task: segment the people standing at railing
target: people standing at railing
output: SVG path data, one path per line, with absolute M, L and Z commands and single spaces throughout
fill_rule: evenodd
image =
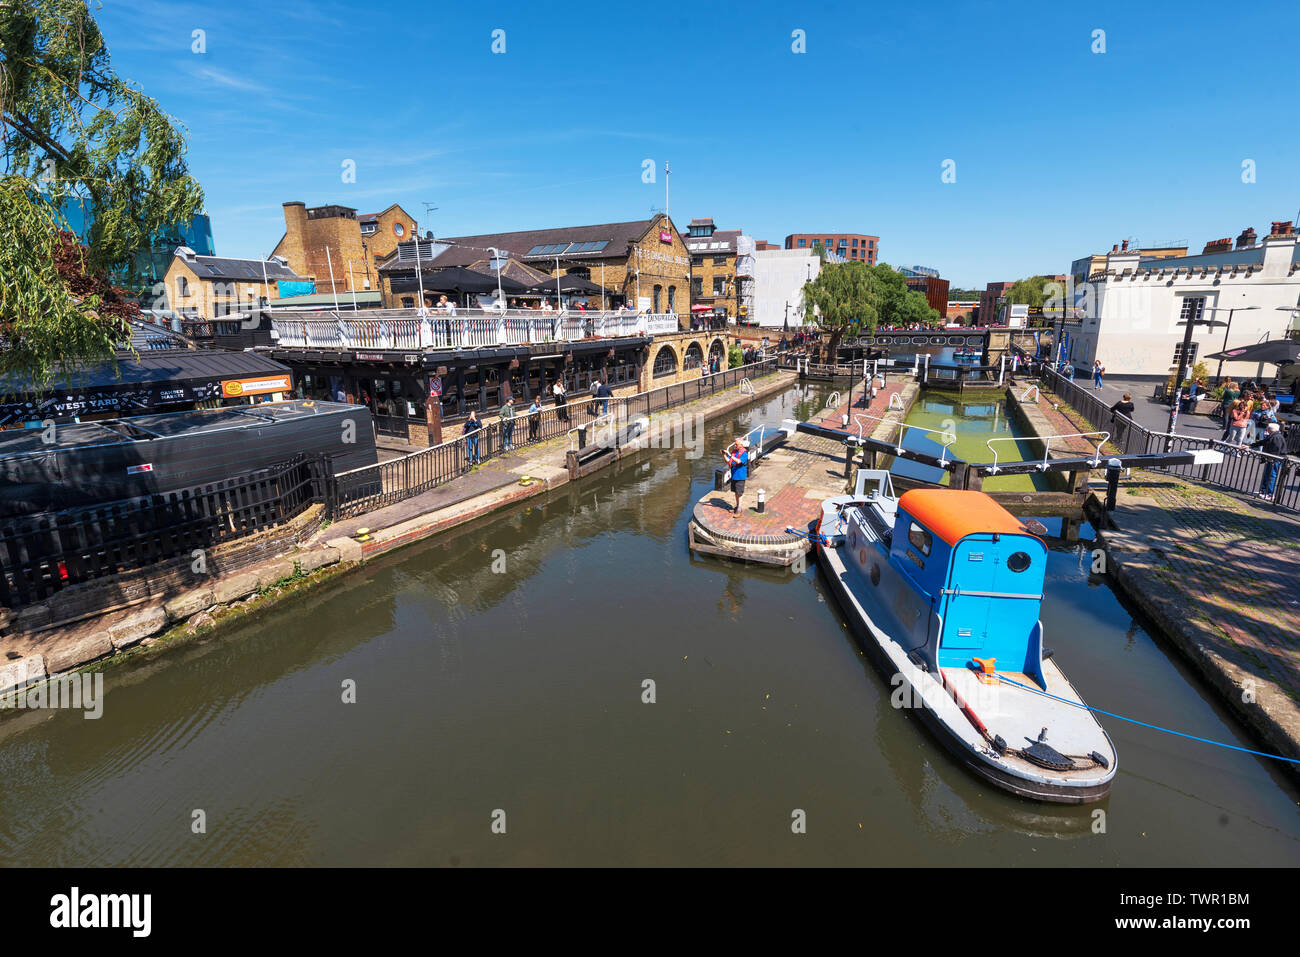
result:
M 515 422 L 515 413 L 514 398 L 512 394 L 507 399 L 500 412 L 500 418 L 502 426 L 503 451 L 511 451 L 513 447 L 513 433 Z
M 1225 432 L 1222 440 L 1233 445 L 1241 445 L 1245 443 L 1247 431 L 1250 425 L 1251 415 L 1250 403 L 1243 399 L 1237 398 L 1230 403 L 1225 415 Z
M 433 310 L 431 306 L 431 300 L 429 297 L 425 297 L 417 311 L 417 317 L 422 318 L 427 318 L 433 315 Z
M 479 452 L 479 432 L 482 428 L 482 424 L 474 410 L 470 410 L 468 419 L 463 427 L 463 434 L 465 438 L 467 459 L 469 466 L 478 465 L 480 461 Z
M 562 375 L 556 379 L 552 389 L 552 393 L 554 397 L 558 418 L 562 421 L 569 422 L 569 416 L 566 405 L 567 397 L 563 377 Z
M 1287 454 L 1286 443 L 1277 422 L 1270 422 L 1267 426 L 1263 437 L 1245 447 L 1259 450 L 1270 456 L 1277 457 L 1265 461 L 1260 490 L 1257 494 L 1262 498 L 1272 499 L 1275 491 L 1277 479 L 1281 465 Z
M 541 403 L 538 397 L 534 396 L 531 401 L 528 411 L 528 438 L 530 442 L 535 441 L 538 436 L 540 425 L 540 417 L 542 409 Z

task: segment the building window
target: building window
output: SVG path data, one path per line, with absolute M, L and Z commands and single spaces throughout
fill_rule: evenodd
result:
M 683 370 L 691 370 L 700 368 L 703 363 L 703 352 L 698 342 L 692 342 L 688 347 L 685 353 L 683 365 Z
M 714 277 L 713 279 L 712 296 L 721 296 L 725 294 L 725 279 L 722 277 Z
M 652 370 L 652 377 L 657 378 L 674 375 L 677 370 L 676 356 L 671 347 L 666 345 L 657 352 L 654 360 Z
M 725 266 L 727 263 L 727 255 L 714 255 L 712 258 L 712 264 L 715 266 Z
M 656 315 L 661 313 L 661 300 L 663 287 L 657 283 L 653 288 L 652 311 Z
M 676 286 L 670 286 L 668 289 L 668 295 L 667 304 L 669 313 L 675 313 L 675 294 Z
M 1182 301 L 1180 313 L 1180 323 L 1190 322 L 1200 322 L 1204 317 L 1206 297 L 1200 296 L 1185 296 Z
M 177 284 L 177 291 L 178 297 L 188 297 L 190 293 L 188 279 L 183 275 L 178 277 Z
M 692 266 L 703 266 L 704 262 L 704 256 L 692 256 Z
M 703 294 L 703 281 L 702 277 L 696 277 L 691 279 L 691 292 L 692 298 L 700 298 Z
M 797 244 L 799 248 L 806 248 L 806 239 L 799 239 Z
M 1179 342 L 1175 346 L 1172 363 L 1176 369 L 1182 369 L 1184 364 L 1183 357 L 1183 343 Z M 1188 351 L 1188 357 L 1185 365 L 1194 366 L 1198 350 L 1198 343 L 1192 342 Z
M 363 236 L 368 236 L 374 234 L 377 230 L 377 223 L 365 223 L 360 226 L 360 231 Z

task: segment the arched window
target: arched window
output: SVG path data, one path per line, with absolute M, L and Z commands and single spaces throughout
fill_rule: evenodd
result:
M 725 360 L 725 349 L 720 339 L 715 339 L 711 344 L 709 350 L 709 356 L 710 362 L 716 358 L 721 362 Z
M 687 348 L 685 352 L 683 366 L 685 370 L 698 369 L 703 363 L 703 352 L 700 346 L 697 342 L 692 342 Z
M 675 296 L 676 286 L 669 286 L 668 290 L 667 307 L 669 313 L 675 313 Z
M 567 269 L 567 275 L 589 280 L 591 276 L 590 268 L 585 266 L 572 267 Z
M 653 288 L 652 311 L 656 315 L 661 313 L 661 303 L 663 287 L 657 283 Z
M 652 377 L 657 378 L 674 375 L 677 370 L 676 355 L 670 346 L 665 345 L 661 347 L 655 357 L 652 372 Z

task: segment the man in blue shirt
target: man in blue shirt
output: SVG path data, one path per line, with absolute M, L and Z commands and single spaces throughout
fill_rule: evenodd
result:
M 731 489 L 735 497 L 734 515 L 740 512 L 740 502 L 743 495 L 749 464 L 749 442 L 745 437 L 736 438 L 734 445 L 723 454 L 731 472 Z

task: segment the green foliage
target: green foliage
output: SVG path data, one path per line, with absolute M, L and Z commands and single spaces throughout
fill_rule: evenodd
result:
M 734 368 L 744 364 L 744 353 L 742 348 L 738 344 L 732 343 L 728 349 L 728 368 Z
M 887 264 L 869 265 L 863 262 L 851 261 L 826 265 L 815 280 L 804 285 L 805 320 L 810 322 L 814 307 L 820 312 L 816 320 L 822 328 L 831 329 L 834 337 L 873 333 L 879 325 L 931 324 L 940 321 L 939 313 L 930 307 L 922 293 L 908 290 L 902 276 Z
M 826 250 L 824 244 L 819 240 L 814 242 L 814 246 L 811 248 L 813 253 L 818 256 L 820 263 L 824 265 L 826 261 Z
M 133 269 L 137 253 L 148 249 L 153 232 L 190 219 L 202 209 L 202 189 L 188 174 L 184 159 L 185 139 L 156 102 L 112 72 L 105 43 L 84 0 L 15 0 L 0 5 L 0 114 L 7 171 L 27 178 L 56 202 L 71 193 L 85 199 L 95 218 L 88 238 L 90 269 Z
M 122 318 L 129 312 L 102 273 L 90 275 L 85 251 L 68 232 L 61 232 L 47 203 L 31 195 L 28 180 L 13 175 L 0 178 L 0 274 L 5 280 L 0 286 L 0 374 L 29 378 L 37 390 L 47 387 L 60 367 L 66 370 L 79 364 L 111 356 L 127 330 Z
M 1031 277 L 1017 281 L 1006 293 L 1006 302 L 1017 304 L 1026 304 L 1036 307 L 1042 307 L 1048 295 L 1045 289 L 1048 283 L 1053 281 L 1042 275 L 1036 275 Z
M 5 339 L 0 371 L 28 375 L 40 385 L 47 384 L 56 366 L 111 357 L 125 312 L 105 277 L 112 270 L 140 292 L 138 263 L 143 263 L 154 233 L 190 219 L 203 209 L 202 189 L 187 173 L 184 136 L 153 100 L 112 72 L 106 47 L 85 0 L 0 0 L 0 131 L 5 172 L 0 193 L 0 273 L 5 279 L 0 305 L 0 333 Z M 86 247 L 70 248 L 52 211 L 73 195 L 81 200 L 93 216 Z

